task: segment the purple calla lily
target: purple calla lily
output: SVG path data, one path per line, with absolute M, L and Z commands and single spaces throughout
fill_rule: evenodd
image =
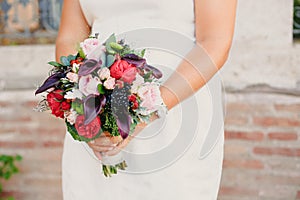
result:
M 128 63 L 133 64 L 138 68 L 145 69 L 147 71 L 152 71 L 152 74 L 155 78 L 160 79 L 162 76 L 163 75 L 161 71 L 158 69 L 152 66 L 147 64 L 145 59 L 135 54 L 126 54 L 122 59 L 127 61 Z
M 84 102 L 84 109 L 85 119 L 84 124 L 86 125 L 88 124 L 95 119 L 100 112 L 101 110 L 104 106 L 106 102 L 106 97 L 103 95 L 95 95 L 91 94 L 85 98 L 83 104 Z
M 36 95 L 43 92 L 52 87 L 58 84 L 61 78 L 63 78 L 67 75 L 65 73 L 59 72 L 57 73 L 56 73 L 48 77 L 40 87 L 36 90 L 35 95 Z
M 94 59 L 88 59 L 87 61 L 86 59 L 79 69 L 78 74 L 80 76 L 85 76 L 89 74 L 90 74 L 97 69 L 100 69 L 102 64 L 102 60 L 98 61 Z
M 122 138 L 124 139 L 128 137 L 130 131 L 131 117 L 128 113 L 122 112 L 124 113 L 119 113 L 117 117 L 117 123 L 119 130 L 119 132 Z

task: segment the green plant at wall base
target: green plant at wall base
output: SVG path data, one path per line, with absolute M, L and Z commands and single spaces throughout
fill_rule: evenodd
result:
M 300 38 L 300 0 L 294 0 L 294 16 L 293 31 L 294 38 Z
M 21 161 L 22 159 L 23 158 L 19 155 L 14 156 L 6 155 L 0 155 L 0 179 L 2 179 L 6 180 L 10 179 L 12 175 L 18 173 L 19 171 L 15 164 L 16 161 Z M 0 197 L 0 199 L 1 200 L 14 200 L 14 198 L 13 197 L 9 197 L 6 199 L 4 199 Z M 3 187 L 1 183 L 0 184 L 0 195 L 1 197 L 2 190 L 3 192 Z

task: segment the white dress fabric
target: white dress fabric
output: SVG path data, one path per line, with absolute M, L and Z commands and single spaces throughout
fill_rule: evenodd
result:
M 217 199 L 222 169 L 224 138 L 221 81 L 216 75 L 210 82 L 189 99 L 169 111 L 167 117 L 156 121 L 139 134 L 137 138 L 133 139 L 122 153 L 128 165 L 127 171 L 119 173 L 111 178 L 105 178 L 102 173 L 101 163 L 93 154 L 91 149 L 83 142 L 74 141 L 68 132 L 66 133 L 64 147 L 62 165 L 63 193 L 64 200 L 119 200 L 123 199 L 140 200 L 163 200 L 167 199 L 178 200 L 186 199 L 193 200 L 213 200 Z M 164 72 L 164 80 L 177 67 L 183 56 L 178 54 L 176 48 L 187 50 L 183 54 L 188 52 L 190 42 L 177 46 L 172 44 L 181 44 L 178 38 L 183 38 L 187 41 L 194 42 L 194 5 L 193 0 L 112 0 L 108 1 L 98 0 L 80 0 L 81 6 L 87 21 L 92 28 L 92 33 L 99 33 L 100 39 L 104 41 L 110 34 L 115 33 L 119 39 L 123 39 L 133 47 L 147 47 L 146 59 L 149 64 L 159 67 Z M 158 43 L 166 40 L 166 36 L 174 39 L 167 45 L 167 49 L 162 49 L 159 44 L 152 45 L 158 39 Z

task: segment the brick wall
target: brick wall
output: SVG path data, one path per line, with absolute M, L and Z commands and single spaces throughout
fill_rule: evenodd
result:
M 221 188 L 219 196 L 219 200 L 251 200 L 255 199 L 290 200 L 300 199 L 300 97 L 291 95 L 249 92 L 231 93 L 226 93 L 226 136 L 224 167 Z M 61 190 L 61 157 L 64 132 L 64 125 L 61 121 L 44 113 L 36 113 L 31 109 L 37 104 L 32 90 L 25 91 L 5 91 L 0 93 L 0 139 L 1 153 L 18 154 L 22 155 L 24 159 L 18 165 L 22 171 L 5 184 L 5 195 L 13 194 L 19 200 L 62 199 Z

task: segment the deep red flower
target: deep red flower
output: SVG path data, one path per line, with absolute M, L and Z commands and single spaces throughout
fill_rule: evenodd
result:
M 47 101 L 50 108 L 52 112 L 52 114 L 56 116 L 57 117 L 64 118 L 64 112 L 61 107 L 62 102 L 63 98 L 62 90 L 55 90 L 51 92 L 47 95 Z
M 84 137 L 90 139 L 94 137 L 98 134 L 100 130 L 101 124 L 100 118 L 97 116 L 93 121 L 86 125 L 84 125 L 85 117 L 84 115 L 80 115 L 76 118 L 75 127 L 79 135 Z
M 118 79 L 123 78 L 121 79 L 125 82 L 129 82 L 130 83 L 135 79 L 137 71 L 135 66 L 133 64 L 129 64 L 127 61 L 123 60 L 118 60 L 114 62 L 114 63 L 110 68 L 111 77 Z
M 66 102 L 68 101 L 63 101 L 61 104 L 61 106 L 62 110 L 66 111 L 70 110 L 71 106 L 70 103 Z
M 137 97 L 134 95 L 130 95 L 129 97 L 129 101 L 133 104 L 131 104 L 132 109 L 137 109 L 138 108 L 138 104 Z

